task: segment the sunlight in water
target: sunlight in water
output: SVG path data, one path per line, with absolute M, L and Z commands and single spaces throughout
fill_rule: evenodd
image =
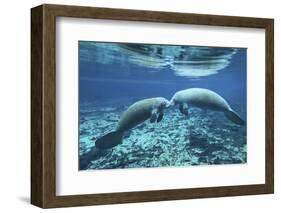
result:
M 175 76 L 188 77 L 201 77 L 216 74 L 228 66 L 233 56 L 238 50 L 234 48 L 218 48 L 179 46 L 166 46 L 163 49 L 163 45 L 131 44 L 112 44 L 104 43 L 82 42 L 80 50 L 80 58 L 84 61 L 94 62 L 104 64 L 119 64 L 125 67 L 129 63 L 137 65 L 146 68 L 150 68 L 149 72 L 160 72 L 163 68 L 167 68 L 173 71 Z

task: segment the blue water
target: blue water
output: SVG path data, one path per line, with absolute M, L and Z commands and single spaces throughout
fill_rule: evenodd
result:
M 79 41 L 79 114 L 80 122 L 79 137 L 80 170 L 91 169 L 138 168 L 151 167 L 205 165 L 247 163 L 246 126 L 237 125 L 226 119 L 223 113 L 209 110 L 205 111 L 197 108 L 190 108 L 188 117 L 183 116 L 175 106 L 165 110 L 163 121 L 155 124 L 147 121 L 137 126 L 125 134 L 122 143 L 110 149 L 102 150 L 95 147 L 95 140 L 114 130 L 122 113 L 131 105 L 137 101 L 147 98 L 157 97 L 161 96 L 169 100 L 177 91 L 189 88 L 196 87 L 209 89 L 221 95 L 238 114 L 246 121 L 246 58 L 247 50 L 242 48 L 201 47 L 189 46 L 154 45 L 138 44 L 110 43 Z

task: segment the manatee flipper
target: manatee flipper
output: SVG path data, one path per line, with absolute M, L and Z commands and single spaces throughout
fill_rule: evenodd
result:
M 188 116 L 188 105 L 185 103 L 181 104 L 180 103 L 179 108 L 180 112 L 185 115 Z
M 164 115 L 163 112 L 160 112 L 158 115 L 157 119 L 157 123 L 161 121 L 162 120 Z
M 96 140 L 95 145 L 97 148 L 102 149 L 108 149 L 117 146 L 117 145 L 122 143 L 123 136 L 123 132 L 119 131 L 113 131 L 115 132 L 111 132 Z
M 151 113 L 150 122 L 153 123 L 157 120 L 157 116 L 158 110 L 156 107 L 155 109 L 153 109 Z
M 225 116 L 231 121 L 236 124 L 240 125 L 244 125 L 245 123 L 245 122 L 237 113 L 230 109 L 230 110 L 224 112 Z

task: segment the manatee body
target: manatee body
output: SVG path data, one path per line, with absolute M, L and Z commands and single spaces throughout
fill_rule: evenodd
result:
M 122 143 L 123 135 L 125 132 L 133 128 L 147 120 L 150 119 L 150 122 L 160 122 L 163 117 L 163 110 L 169 106 L 169 102 L 167 99 L 160 97 L 155 97 L 157 98 L 144 99 L 137 102 L 131 105 L 122 115 L 116 127 L 115 131 L 111 132 L 96 140 L 95 146 L 100 149 L 108 149 Z
M 175 93 L 170 102 L 170 105 L 179 105 L 180 112 L 185 115 L 188 115 L 188 108 L 191 107 L 197 107 L 203 109 L 208 109 L 216 111 L 224 112 L 225 116 L 231 121 L 236 124 L 241 125 L 245 123 L 243 119 L 232 109 L 225 99 L 216 93 L 210 90 L 202 88 L 189 88 L 191 89 L 182 90 Z

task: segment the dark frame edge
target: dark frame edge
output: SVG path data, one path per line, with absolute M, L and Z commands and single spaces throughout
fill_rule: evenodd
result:
M 42 162 L 43 152 L 42 145 L 43 147 L 42 132 L 42 114 L 43 110 L 42 103 L 42 93 L 43 89 L 42 84 L 43 60 L 43 7 L 42 5 L 31 9 L 31 204 L 35 205 L 39 207 L 43 207 L 44 200 L 43 175 L 43 171 Z
M 99 205 L 121 204 L 128 203 L 153 202 L 169 201 L 178 200 L 192 199 L 215 198 L 241 196 L 268 194 L 272 193 L 268 188 L 267 184 L 257 184 L 259 185 L 231 186 L 212 187 L 202 188 L 176 189 L 167 190 L 151 191 L 146 191 L 124 192 L 117 193 L 97 194 L 78 195 L 56 196 L 53 201 L 47 204 L 44 208 L 51 208 L 74 207 L 80 206 Z
M 266 155 L 266 167 L 265 169 L 266 173 L 265 178 L 266 176 L 266 181 L 267 191 L 270 193 L 274 193 L 274 19 L 268 19 L 267 24 L 265 28 L 266 57 L 265 59 L 266 63 L 265 67 L 266 83 L 266 118 L 265 122 L 266 128 L 266 134 L 265 138 L 266 144 L 265 151 Z
M 73 5 L 43 4 L 46 9 L 52 12 L 54 16 L 68 17 L 79 18 L 92 18 L 103 19 L 118 20 L 133 21 L 156 22 L 166 23 L 185 24 L 205 25 L 214 26 L 238 27 L 255 28 L 264 28 L 274 19 L 270 18 L 249 17 L 241 16 L 221 15 L 217 15 L 194 13 L 189 13 L 165 11 L 155 11 L 132 9 L 101 7 L 77 6 Z M 110 14 L 110 18 L 108 18 L 108 14 Z M 169 15 L 169 19 L 165 18 Z
M 48 208 L 56 197 L 55 178 L 56 169 L 55 134 L 56 113 L 55 108 L 56 101 L 55 90 L 56 81 L 55 76 L 55 20 L 49 9 L 48 10 L 45 4 L 31 9 L 31 116 L 31 198 L 31 204 L 43 208 Z

